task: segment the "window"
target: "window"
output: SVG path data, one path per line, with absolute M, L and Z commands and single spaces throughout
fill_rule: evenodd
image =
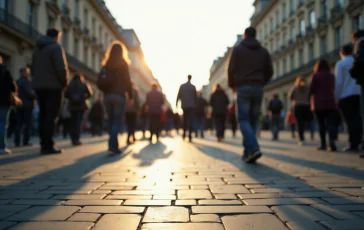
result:
M 294 70 L 295 68 L 295 58 L 294 53 L 290 55 L 290 64 L 291 70 Z
M 300 21 L 300 35 L 304 36 L 305 34 L 305 21 L 306 20 L 302 19 Z
M 268 35 L 268 27 L 266 23 L 265 26 L 264 25 L 265 28 L 264 33 L 265 39 Z
M 83 61 L 87 66 L 88 62 L 88 55 L 89 57 L 88 52 L 88 47 L 86 46 L 84 46 Z
M 314 43 L 310 43 L 309 46 L 309 59 L 310 61 L 314 60 L 314 54 L 315 56 L 314 51 Z
M 299 0 L 299 4 L 301 7 L 304 3 L 304 0 Z
M 285 4 L 283 4 L 282 9 L 282 18 L 284 22 L 287 18 L 287 5 Z
M 73 53 L 76 58 L 79 58 L 79 43 L 78 39 L 74 39 L 74 49 Z
M 304 65 L 304 53 L 303 49 L 300 49 L 299 52 L 299 65 L 302 66 Z
M 343 34 L 342 27 L 337 27 L 335 30 L 335 41 L 336 47 L 337 49 L 341 48 L 342 44 L 343 44 L 342 42 Z
M 79 0 L 75 0 L 75 3 L 74 8 L 75 6 L 74 11 L 74 16 L 75 18 L 78 17 L 79 13 Z
M 358 15 L 354 17 L 353 20 L 353 31 L 355 31 L 363 28 L 363 22 L 362 15 Z
M 344 7 L 344 0 L 336 0 L 336 4 L 342 7 Z
M 287 45 L 288 41 L 287 34 L 288 33 L 284 32 L 283 37 L 283 45 Z
M 291 39 L 293 43 L 296 39 L 296 29 L 297 28 L 293 27 L 291 29 Z
M 316 27 L 316 20 L 315 11 L 310 11 L 309 16 L 309 21 L 310 25 L 314 30 Z
M 284 74 L 288 72 L 287 69 L 287 65 L 285 57 L 283 60 L 283 69 L 282 73 Z
M 274 18 L 270 17 L 270 32 L 273 32 L 274 29 L 273 24 L 273 19 Z
M 326 36 L 322 36 L 321 38 L 320 36 L 320 49 L 321 55 L 322 55 L 326 54 L 327 50 L 327 45 Z
M 290 6 L 291 12 L 291 13 L 295 11 L 296 9 L 296 0 L 290 0 L 290 4 L 291 8 Z
M 276 50 L 280 50 L 281 47 L 280 40 L 279 36 L 277 36 L 276 41 Z
M 36 28 L 36 19 L 35 10 L 36 10 L 33 4 L 29 3 L 28 4 L 28 21 L 29 25 L 33 28 Z
M 325 19 L 327 15 L 327 5 L 326 0 L 322 0 L 321 3 L 321 8 L 320 6 L 321 13 L 321 17 L 322 15 Z
M 9 8 L 9 0 L 0 0 L 0 8 L 2 9 L 9 10 L 10 6 Z
M 68 47 L 68 32 L 67 31 L 63 31 L 62 38 L 62 46 L 63 46 L 66 51 Z
M 88 10 L 86 9 L 84 9 L 84 26 L 87 27 L 88 27 Z
M 94 18 L 92 18 L 92 32 L 93 36 L 96 36 L 96 19 Z
M 280 24 L 280 14 L 278 10 L 276 13 L 276 27 L 278 28 Z
M 48 28 L 54 27 L 55 21 L 52 17 L 48 16 Z
M 102 31 L 102 27 L 100 24 L 99 29 L 98 37 L 99 35 L 99 40 L 101 40 L 103 32 Z

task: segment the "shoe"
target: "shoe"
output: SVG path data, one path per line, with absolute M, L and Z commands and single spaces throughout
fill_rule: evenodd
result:
M 83 144 L 80 142 L 76 142 L 71 144 L 74 146 L 81 146 Z
M 108 151 L 113 154 L 121 154 L 122 153 L 121 150 L 120 150 L 117 148 L 109 148 L 109 150 Z
M 358 148 L 350 147 L 346 147 L 348 148 L 343 148 L 342 151 L 348 153 L 355 153 L 359 152 L 359 149 Z
M 320 145 L 322 146 L 318 146 L 317 149 L 317 150 L 324 151 L 327 149 L 326 146 Z
M 243 156 L 243 160 L 247 163 L 254 163 L 262 156 L 262 152 L 261 154 L 260 150 L 255 150 L 255 151 L 247 155 L 245 155 Z
M 337 150 L 336 144 L 335 146 L 334 144 L 330 146 L 327 150 L 329 152 L 336 152 Z
M 61 154 L 62 152 L 62 150 L 61 149 L 57 149 L 53 148 L 54 149 L 46 150 L 48 149 L 43 149 L 41 150 L 41 154 L 45 155 L 56 154 Z
M 9 155 L 13 153 L 12 152 L 10 149 L 6 148 L 4 149 L 0 149 L 0 154 L 5 154 Z

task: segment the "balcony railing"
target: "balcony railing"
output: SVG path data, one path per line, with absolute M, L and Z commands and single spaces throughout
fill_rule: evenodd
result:
M 70 9 L 67 5 L 63 5 L 62 7 L 62 11 L 63 15 L 67 16 L 68 18 L 70 15 Z
M 80 26 L 81 22 L 79 18 L 77 16 L 75 17 L 74 18 L 74 25 L 79 26 Z

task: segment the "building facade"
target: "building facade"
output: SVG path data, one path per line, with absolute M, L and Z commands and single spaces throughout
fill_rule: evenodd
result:
M 277 93 L 284 103 L 286 110 L 290 108 L 291 104 L 287 97 L 288 93 L 292 86 L 294 81 L 297 76 L 302 76 L 308 79 L 312 72 L 315 62 L 320 59 L 327 59 L 334 66 L 335 62 L 339 59 L 339 52 L 342 45 L 351 43 L 351 33 L 359 29 L 363 29 L 364 4 L 364 0 L 257 0 L 254 2 L 255 12 L 251 19 L 251 25 L 257 29 L 260 42 L 270 51 L 274 65 L 275 73 L 273 79 L 265 88 L 265 98 L 262 109 L 265 113 L 268 101 L 273 94 Z

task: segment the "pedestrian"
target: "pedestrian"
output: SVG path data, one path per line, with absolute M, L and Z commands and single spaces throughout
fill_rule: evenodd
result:
M 226 117 L 228 109 L 229 104 L 229 100 L 225 92 L 222 88 L 220 84 L 215 84 L 215 89 L 211 96 L 210 101 L 210 105 L 212 108 L 212 114 L 213 120 L 215 124 L 216 130 L 216 134 L 218 142 L 221 142 L 224 138 L 226 121 Z
M 268 83 L 273 75 L 273 70 L 272 61 L 268 51 L 256 40 L 256 28 L 250 27 L 245 30 L 244 37 L 241 43 L 234 47 L 231 56 L 228 69 L 228 81 L 229 87 L 233 89 L 237 94 L 238 119 L 243 137 L 244 152 L 243 159 L 246 163 L 253 163 L 262 156 L 256 136 L 256 129 L 257 121 L 262 101 L 264 89 L 264 85 Z
M 63 139 L 66 139 L 70 133 L 71 127 L 71 114 L 69 108 L 69 103 L 68 99 L 65 99 L 63 102 L 61 109 L 60 118 L 58 124 L 60 126 L 62 126 L 62 131 Z
M 293 140 L 294 139 L 296 138 L 295 131 L 296 133 L 296 119 L 294 115 L 294 108 L 291 108 L 287 113 L 285 118 L 285 122 L 289 125 L 289 128 L 291 132 L 291 136 Z
M 0 78 L 1 82 L 0 87 L 0 154 L 11 154 L 11 150 L 7 148 L 7 136 L 8 120 L 10 109 L 13 104 L 11 99 L 13 94 L 17 92 L 17 87 L 16 83 L 13 79 L 11 74 L 3 63 L 3 59 L 0 55 Z
M 207 101 L 203 98 L 202 93 L 203 92 L 198 92 L 197 97 L 196 105 L 195 118 L 195 127 L 196 137 L 198 137 L 198 133 L 200 133 L 200 137 L 203 138 L 204 138 L 205 125 L 206 121 L 206 107 L 209 105 Z
M 353 65 L 354 61 L 353 53 L 353 49 L 351 45 L 344 45 L 341 49 L 340 54 L 341 60 L 336 63 L 335 72 L 335 94 L 336 102 L 339 106 L 345 121 L 347 125 L 349 136 L 349 140 L 350 146 L 343 151 L 348 152 L 358 152 L 360 143 L 362 142 L 363 131 L 362 120 L 360 110 L 360 86 L 356 84 L 355 79 L 351 77 L 350 70 Z
M 141 127 L 142 135 L 143 139 L 146 138 L 146 131 L 148 128 L 148 122 L 147 107 L 146 103 L 144 103 L 141 108 L 140 111 Z
M 166 129 L 165 127 L 167 135 L 170 135 L 171 130 L 172 131 L 174 124 L 174 115 L 173 110 L 169 107 L 166 112 Z
M 306 82 L 304 78 L 299 76 L 300 77 L 297 77 L 293 87 L 289 93 L 288 97 L 292 101 L 294 116 L 296 119 L 298 128 L 299 140 L 298 144 L 301 146 L 305 144 L 305 138 L 304 133 L 306 128 L 308 124 L 312 122 L 313 118 L 312 117 L 312 113 L 310 109 L 309 91 L 309 87 Z
M 272 141 L 278 141 L 279 139 L 279 133 L 281 121 L 282 120 L 281 115 L 283 108 L 283 104 L 281 100 L 279 98 L 278 94 L 273 94 L 271 101 L 270 101 L 268 106 L 268 110 L 270 114 L 271 127 L 272 135 Z
M 185 139 L 187 134 L 186 133 L 188 128 L 189 135 L 188 133 L 189 141 L 192 142 L 192 138 L 193 126 L 195 111 L 197 99 L 197 93 L 196 88 L 191 82 L 192 76 L 188 74 L 188 82 L 184 84 L 181 85 L 177 96 L 176 106 L 178 107 L 178 102 L 181 101 L 183 113 L 183 139 Z
M 164 95 L 158 90 L 158 86 L 157 83 L 152 83 L 152 89 L 147 95 L 147 99 L 146 103 L 148 114 L 149 119 L 150 135 L 150 143 L 152 143 L 154 134 L 156 137 L 157 141 L 159 141 L 159 137 L 161 124 L 162 108 L 163 104 L 164 106 L 165 100 Z
M 71 114 L 71 141 L 73 146 L 78 146 L 83 144 L 80 141 L 81 131 L 84 112 L 89 109 L 89 104 L 88 99 L 93 95 L 93 91 L 89 85 L 85 80 L 83 74 L 76 74 L 70 83 L 65 93 L 65 97 L 69 100 L 69 110 Z
M 330 71 L 329 63 L 325 60 L 319 60 L 316 64 L 314 68 L 314 72 L 311 78 L 310 93 L 312 99 L 311 102 L 311 108 L 314 112 L 318 123 L 321 143 L 317 150 L 326 150 L 327 148 L 326 136 L 327 130 L 329 135 L 329 145 L 328 151 L 336 151 L 337 149 L 335 144 L 335 140 L 337 131 L 337 107 L 335 101 L 335 77 Z
M 166 131 L 166 130 L 167 114 L 165 109 L 163 108 L 162 107 L 162 112 L 160 122 L 160 127 L 159 132 L 160 134 L 163 130 Z
M 236 137 L 237 125 L 236 108 L 236 103 L 234 100 L 233 103 L 230 105 L 228 114 L 229 118 L 229 121 L 231 126 L 233 137 Z
M 102 62 L 103 67 L 98 78 L 97 83 L 98 87 L 104 94 L 104 104 L 105 104 L 108 117 L 109 127 L 109 143 L 108 141 L 109 152 L 115 154 L 119 154 L 122 152 L 119 148 L 118 135 L 122 127 L 122 119 L 124 115 L 126 103 L 126 93 L 130 99 L 129 103 L 132 103 L 133 93 L 129 71 L 129 65 L 130 63 L 127 50 L 124 44 L 118 41 L 114 41 L 108 49 Z
M 132 81 L 133 92 L 133 96 L 131 102 L 129 103 L 128 104 L 126 109 L 125 118 L 127 126 L 127 145 L 129 145 L 135 142 L 136 141 L 135 134 L 137 118 L 137 113 L 139 109 L 139 93 L 135 86 L 133 82 Z M 131 138 L 132 140 L 132 141 L 130 140 Z
M 179 135 L 180 124 L 181 118 L 179 114 L 177 113 L 179 112 L 175 112 L 174 115 L 174 125 L 176 130 L 176 134 Z
M 17 121 L 15 132 L 15 146 L 19 148 L 21 140 L 21 135 L 23 136 L 22 141 L 22 146 L 29 146 L 31 145 L 30 141 L 32 124 L 32 113 L 35 103 L 36 96 L 35 92 L 31 86 L 29 75 L 29 68 L 21 68 L 19 72 L 20 72 L 20 78 L 16 81 L 18 88 L 18 93 L 19 97 L 22 101 L 22 105 L 16 109 Z
M 57 154 L 62 152 L 62 150 L 55 147 L 54 137 L 55 131 L 55 127 L 60 112 L 63 92 L 67 85 L 68 66 L 65 53 L 62 47 L 58 44 L 61 37 L 61 32 L 56 29 L 52 28 L 47 30 L 46 36 L 44 36 L 37 40 L 35 51 L 33 55 L 31 73 L 32 71 L 32 85 L 36 92 L 38 103 L 40 108 L 39 121 L 39 132 L 41 148 L 41 154 Z
M 91 124 L 91 132 L 92 136 L 99 135 L 97 136 L 102 136 L 103 128 L 104 127 L 105 111 L 104 106 L 102 102 L 102 96 L 99 96 L 95 103 L 92 106 L 88 115 L 88 119 Z

